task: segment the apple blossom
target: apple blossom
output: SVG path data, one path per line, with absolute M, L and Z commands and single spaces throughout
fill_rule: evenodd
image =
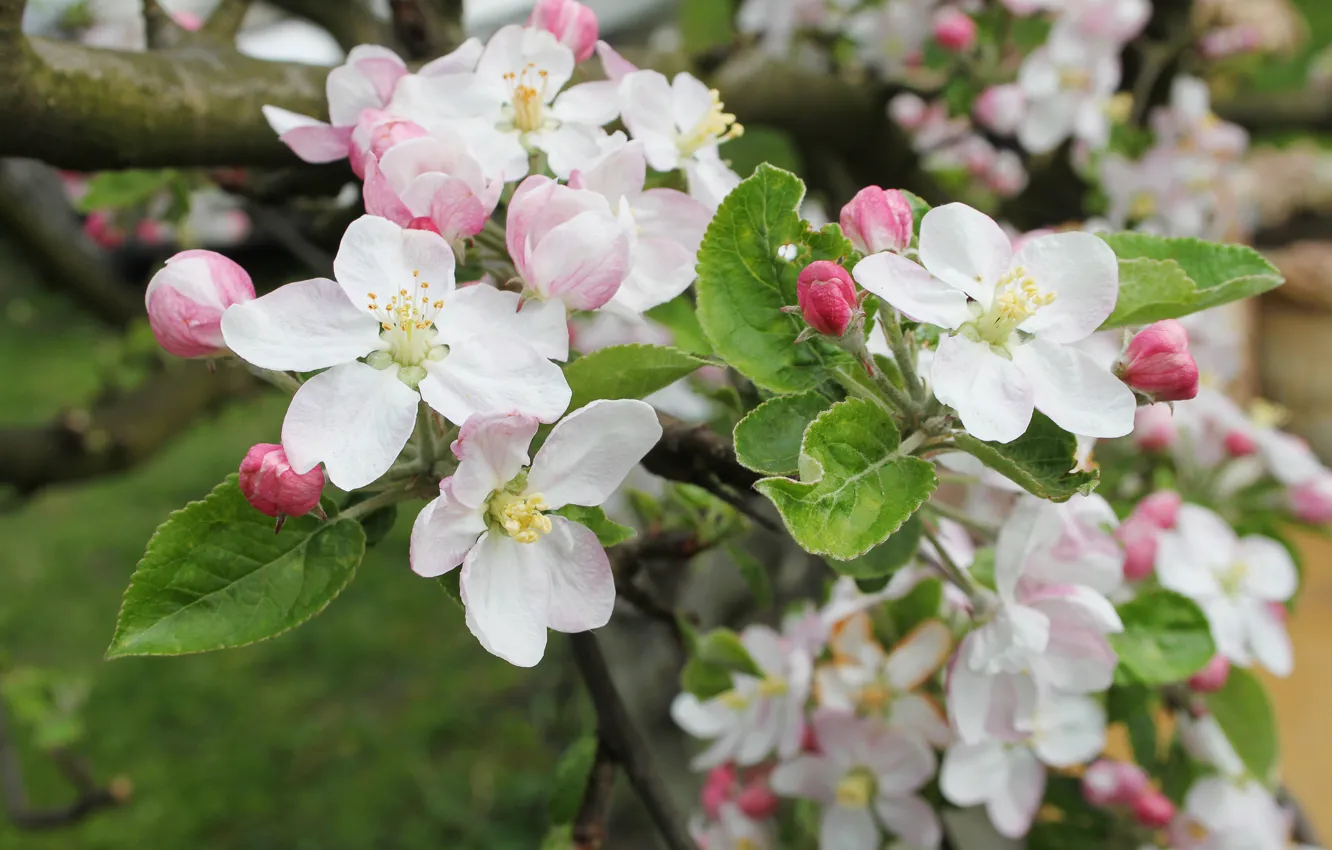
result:
M 761 819 L 755 819 L 745 814 L 737 804 L 728 802 L 721 805 L 715 815 L 706 820 L 696 818 L 691 821 L 689 828 L 691 835 L 698 844 L 700 850 L 779 850 L 772 826 Z
M 1199 693 L 1211 693 L 1221 690 L 1228 679 L 1230 667 L 1229 662 L 1225 656 L 1219 653 L 1214 655 L 1204 668 L 1189 678 L 1188 683 L 1190 688 Z
M 1099 759 L 1088 766 L 1082 775 L 1082 789 L 1084 797 L 1091 805 L 1099 807 L 1118 805 L 1130 805 L 1150 788 L 1150 779 L 1142 768 L 1134 763 L 1104 759 Z
M 1137 822 L 1143 826 L 1154 829 L 1164 828 L 1170 824 L 1175 816 L 1175 808 L 1172 802 L 1162 793 L 1153 789 L 1139 796 L 1132 804 L 1133 815 Z
M 267 295 L 226 311 L 221 328 L 228 345 L 243 359 L 264 369 L 302 371 L 328 369 L 304 382 L 294 396 L 284 421 L 282 442 L 296 472 L 304 473 L 322 461 L 332 482 L 345 490 L 370 484 L 387 471 L 413 433 L 419 400 L 457 424 L 475 413 L 518 410 L 548 422 L 559 418 L 571 395 L 560 368 L 546 358 L 567 349 L 567 329 L 557 311 L 517 315 L 518 297 L 483 285 L 454 289 L 454 257 L 443 237 L 425 230 L 404 230 L 386 219 L 365 215 L 348 226 L 334 262 L 335 280 L 317 279 L 288 284 Z
M 480 415 L 467 419 L 451 449 L 460 462 L 454 474 L 440 483 L 440 496 L 422 509 L 413 526 L 410 558 L 415 573 L 434 578 L 461 566 L 460 587 L 468 627 L 488 651 L 518 666 L 534 666 L 544 655 L 548 629 L 577 633 L 606 625 L 612 612 L 616 592 L 609 562 L 595 534 L 585 526 L 554 513 L 566 505 L 597 506 L 605 501 L 662 434 L 652 407 L 638 400 L 599 400 L 575 411 L 559 421 L 533 459 L 527 450 L 540 422 L 535 417 L 519 414 Z
M 603 306 L 614 296 L 630 272 L 633 248 L 629 210 L 621 208 L 619 218 L 611 209 L 605 197 L 593 191 L 569 187 L 541 175 L 531 175 L 519 185 L 508 203 L 506 237 L 508 251 L 528 295 L 541 300 L 562 302 L 568 309 L 592 310 Z
M 1287 495 L 1292 512 L 1302 522 L 1313 524 L 1324 524 L 1332 520 L 1332 473 L 1325 473 L 1315 478 L 1290 488 Z
M 883 75 L 889 77 L 897 76 L 906 68 L 919 62 L 921 53 L 933 30 L 932 12 L 936 4 L 935 0 L 889 0 L 881 5 L 864 9 L 860 14 L 852 18 L 849 34 L 857 44 L 861 58 Z
M 1186 795 L 1183 810 L 1172 824 L 1169 832 L 1172 845 L 1177 850 L 1228 850 L 1241 847 L 1256 850 L 1285 850 L 1289 845 L 1289 830 L 1288 819 L 1278 803 L 1257 780 L 1236 780 L 1221 776 L 1208 776 L 1196 781 Z
M 526 26 L 548 30 L 563 44 L 572 50 L 578 63 L 590 57 L 596 48 L 599 29 L 597 17 L 592 9 L 574 0 L 537 0 Z
M 871 254 L 883 251 L 902 252 L 909 247 L 913 234 L 914 220 L 911 205 L 903 193 L 897 190 L 885 190 L 877 186 L 869 186 L 860 190 L 841 210 L 839 220 L 842 229 L 856 250 L 864 254 Z
M 942 830 L 936 813 L 917 792 L 934 775 L 936 764 L 933 751 L 919 738 L 843 712 L 818 709 L 810 719 L 821 752 L 801 755 L 779 765 L 770 777 L 773 789 L 781 795 L 815 800 L 822 805 L 819 838 L 820 847 L 848 850 L 877 850 L 883 843 L 880 829 L 886 829 L 911 847 L 936 848 L 942 841 Z
M 1220 516 L 1198 505 L 1186 504 L 1180 508 L 1177 530 L 1164 532 L 1160 538 L 1155 570 L 1161 586 L 1194 599 L 1207 615 L 1218 651 L 1237 664 L 1248 667 L 1255 659 L 1277 676 L 1289 675 L 1293 663 L 1290 641 L 1282 621 L 1269 610 L 1268 603 L 1288 601 L 1296 590 L 1297 574 L 1292 558 L 1283 545 L 1273 539 L 1255 535 L 1239 538 Z
M 177 253 L 167 260 L 165 266 L 153 276 L 145 291 L 145 305 L 153 335 L 164 350 L 178 356 L 190 358 L 216 356 L 228 351 L 221 327 L 222 316 L 227 307 L 255 300 L 255 292 L 250 277 L 241 266 L 223 255 L 211 251 L 194 249 Z
M 1008 237 L 991 218 L 965 205 L 955 203 L 930 210 L 921 223 L 919 246 L 923 267 L 889 252 L 861 259 L 853 271 L 856 282 L 912 318 L 954 331 L 940 339 L 930 376 L 935 397 L 956 409 L 964 426 L 977 438 L 1009 443 L 1026 431 L 1034 407 L 1070 432 L 1097 437 L 1115 437 L 1130 433 L 1136 404 L 1132 392 L 1090 356 L 1068 344 L 1085 339 L 1108 317 L 1118 296 L 1118 263 L 1113 251 L 1100 239 L 1088 233 L 1062 233 L 1032 239 L 1015 255 Z
M 799 274 L 797 284 L 797 296 L 801 313 L 809 327 L 821 334 L 834 337 L 840 337 L 845 334 L 859 308 L 858 296 L 850 274 L 838 264 L 830 261 L 816 261 L 806 266 Z
M 1115 373 L 1135 391 L 1152 400 L 1168 402 L 1192 399 L 1198 394 L 1199 369 L 1188 349 L 1188 333 L 1182 324 L 1173 320 L 1164 320 L 1152 324 L 1135 334 L 1115 368 Z
M 1026 97 L 1021 87 L 1015 84 L 1003 84 L 989 87 L 978 96 L 973 108 L 974 116 L 981 125 L 1001 135 L 1011 135 L 1017 131 L 1026 110 Z
M 895 96 L 889 101 L 887 109 L 890 117 L 894 122 L 905 129 L 913 132 L 919 129 L 926 119 L 929 108 L 926 102 L 913 92 L 905 91 Z
M 318 508 L 325 481 L 323 471 L 317 466 L 302 475 L 294 471 L 280 445 L 262 443 L 252 446 L 240 464 L 238 486 L 248 502 L 260 512 L 273 517 L 302 516 Z
M 618 115 L 615 84 L 607 81 L 584 83 L 565 89 L 575 66 L 574 53 L 547 30 L 511 25 L 502 28 L 491 37 L 472 72 L 440 76 L 412 75 L 401 82 L 388 109 L 411 119 L 430 130 L 449 129 L 460 135 L 488 178 L 516 181 L 528 174 L 530 154 L 539 150 L 547 155 L 549 168 L 562 179 L 599 156 L 599 142 L 606 135 L 602 127 Z
M 1056 31 L 1048 42 L 1028 56 L 1020 70 L 1018 83 L 1026 96 L 1028 108 L 1018 130 L 1018 138 L 1024 148 L 1034 153 L 1050 152 L 1071 135 L 1085 142 L 1095 149 L 1103 148 L 1109 139 L 1109 121 L 1105 111 L 1109 100 L 1119 85 L 1121 70 L 1116 54 L 1107 50 L 1090 49 L 1084 40 Z
M 935 14 L 933 21 L 933 34 L 937 43 L 945 49 L 954 52 L 967 52 L 976 44 L 977 28 L 975 21 L 968 15 L 955 7 L 944 7 Z
M 685 291 L 694 280 L 697 252 L 711 218 L 710 210 L 696 199 L 671 188 L 644 189 L 647 166 L 642 142 L 632 141 L 611 152 L 589 171 L 574 171 L 569 181 L 569 187 L 592 191 L 604 197 L 632 237 L 628 274 L 607 305 L 610 309 L 636 315 L 672 299 Z
M 765 626 L 750 625 L 741 632 L 739 639 L 761 672 L 758 676 L 741 673 L 732 673 L 733 688 L 705 701 L 688 692 L 680 693 L 671 704 L 671 716 L 678 725 L 693 737 L 712 740 L 712 745 L 692 760 L 694 769 L 705 769 L 731 760 L 743 767 L 758 764 L 775 752 L 782 759 L 790 758 L 799 751 L 805 728 L 804 713 L 812 682 L 812 658 L 807 641 L 780 634 Z

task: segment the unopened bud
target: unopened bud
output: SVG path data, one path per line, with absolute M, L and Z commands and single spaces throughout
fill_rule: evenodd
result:
M 780 805 L 780 800 L 768 785 L 766 779 L 756 779 L 741 790 L 736 799 L 736 803 L 740 810 L 748 817 L 755 820 L 764 820 L 775 814 Z
M 1188 684 L 1194 691 L 1202 693 L 1211 693 L 1221 690 L 1228 678 L 1230 667 L 1228 659 L 1223 655 L 1218 653 L 1197 673 L 1188 679 Z
M 172 256 L 150 282 L 145 293 L 145 302 L 152 333 L 165 351 L 183 357 L 202 357 L 219 355 L 227 350 L 220 328 L 221 317 L 226 307 L 255 299 L 255 292 L 249 275 L 235 262 L 215 252 L 204 250 L 188 250 Z
M 578 63 L 585 60 L 596 50 L 599 28 L 597 16 L 592 9 L 575 0 L 538 0 L 528 20 L 528 26 L 548 30 L 561 42 L 572 50 Z
M 707 775 L 701 793 L 700 801 L 704 811 L 710 819 L 717 820 L 722 805 L 729 801 L 735 786 L 736 778 L 736 770 L 734 764 L 726 763 L 713 768 Z
M 1116 374 L 1137 393 L 1153 401 L 1175 401 L 1192 399 L 1197 395 L 1199 384 L 1198 367 L 1188 349 L 1188 331 L 1176 320 L 1163 320 L 1148 326 L 1134 336 L 1115 368 Z
M 1322 524 L 1332 521 L 1332 475 L 1324 474 L 1288 490 L 1288 497 L 1291 508 L 1296 517 L 1305 523 Z
M 909 92 L 904 92 L 892 98 L 888 105 L 888 114 L 893 121 L 906 130 L 913 131 L 920 128 L 926 119 L 929 109 L 925 101 L 916 94 Z
M 850 325 L 859 306 L 855 286 L 849 273 L 842 266 L 830 261 L 817 261 L 810 264 L 800 273 L 797 283 L 797 296 L 800 310 L 807 324 L 816 331 L 827 336 L 841 337 Z
M 387 151 L 402 141 L 427 136 L 428 132 L 420 125 L 412 121 L 395 117 L 391 117 L 386 120 L 374 125 L 370 132 L 370 151 L 377 160 L 382 159 Z
M 1149 790 L 1149 780 L 1145 772 L 1136 764 L 1102 758 L 1088 766 L 1082 777 L 1082 789 L 1084 798 L 1090 804 L 1097 807 L 1105 807 L 1117 805 L 1132 805 Z
M 1131 436 L 1138 447 L 1147 451 L 1160 451 L 1166 449 L 1175 441 L 1176 429 L 1171 409 L 1167 404 L 1162 403 L 1138 407 L 1135 413 L 1134 428 Z
M 318 507 L 325 481 L 323 470 L 318 465 L 305 473 L 297 473 L 292 467 L 281 445 L 261 443 L 253 446 L 247 453 L 239 468 L 239 487 L 248 502 L 263 514 L 274 517 L 303 516 Z
M 1151 523 L 1159 529 L 1171 529 L 1176 526 L 1183 499 L 1178 492 L 1171 490 L 1161 490 L 1153 493 L 1142 499 L 1135 508 L 1132 515 L 1138 516 Z
M 914 221 L 911 206 L 905 195 L 896 189 L 885 190 L 877 186 L 869 186 L 862 189 L 842 208 L 839 219 L 842 230 L 857 251 L 867 255 L 887 251 L 899 253 L 909 246 L 913 233 Z
M 1123 572 L 1125 579 L 1131 581 L 1141 581 L 1153 575 L 1158 546 L 1157 534 L 1159 530 L 1144 523 L 1127 521 L 1116 528 L 1116 536 L 1123 548 L 1125 554 Z
M 977 28 L 975 21 L 965 13 L 953 7 L 944 7 L 934 16 L 934 38 L 941 47 L 952 52 L 964 52 L 970 50 L 976 42 Z
M 1162 792 L 1151 790 L 1139 796 L 1133 803 L 1132 807 L 1135 819 L 1143 826 L 1154 829 L 1160 829 L 1169 825 L 1175 816 L 1175 806 Z
M 1010 135 L 1016 132 L 1026 112 L 1026 97 L 1021 87 L 1016 84 L 1004 84 L 990 87 L 979 96 L 974 105 L 973 112 L 976 119 L 983 127 L 1001 135 Z

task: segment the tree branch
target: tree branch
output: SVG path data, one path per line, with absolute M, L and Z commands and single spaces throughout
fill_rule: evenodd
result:
M 601 850 L 607 834 L 607 823 L 612 805 L 616 765 L 611 750 L 604 740 L 599 740 L 592 769 L 589 775 L 580 807 L 572 826 L 573 850 Z
M 10 737 L 6 715 L 0 705 L 0 797 L 9 820 L 18 828 L 34 830 L 49 829 L 74 824 L 101 809 L 122 804 L 129 799 L 131 788 L 127 780 L 113 781 L 107 788 L 97 785 L 85 763 L 77 756 L 67 751 L 57 751 L 51 754 L 61 771 L 77 792 L 77 797 L 67 805 L 46 809 L 33 809 L 29 803 L 17 748 Z
M 697 850 L 652 763 L 646 745 L 630 720 L 616 688 L 596 637 L 592 632 L 570 634 L 574 658 L 590 695 L 598 721 L 599 750 L 603 744 L 622 768 L 669 850 Z
M 203 29 L 203 33 L 214 39 L 228 43 L 232 42 L 239 31 L 253 0 L 220 0 L 209 17 Z

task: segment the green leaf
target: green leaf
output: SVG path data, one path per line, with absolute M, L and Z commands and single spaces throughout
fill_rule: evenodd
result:
M 191 503 L 171 515 L 155 532 L 126 592 L 107 658 L 137 655 L 177 655 L 245 645 L 276 636 L 314 617 L 350 582 L 365 551 L 365 533 L 359 521 L 341 518 L 325 523 L 311 516 L 289 519 L 280 534 L 274 534 L 272 520 L 251 507 L 240 492 L 234 473 L 201 501 Z
M 800 269 L 813 260 L 838 259 L 851 251 L 850 245 L 835 224 L 816 232 L 808 228 L 797 211 L 806 190 L 795 174 L 763 164 L 725 198 L 709 227 L 699 251 L 697 294 L 698 320 L 716 352 L 754 383 L 775 393 L 793 393 L 813 389 L 826 379 L 826 364 L 847 361 L 849 357 L 817 337 L 796 345 L 795 338 L 805 326 L 799 316 L 781 312 L 783 307 L 796 304 L 796 282 Z M 783 260 L 777 253 L 785 245 L 795 245 L 799 253 L 794 261 Z
M 1118 608 L 1124 627 L 1123 632 L 1111 636 L 1111 642 L 1119 656 L 1119 665 L 1131 675 L 1133 679 L 1147 685 L 1158 686 L 1182 682 L 1203 668 L 1217 651 L 1206 616 L 1193 600 L 1167 590 L 1156 590 L 1143 593 Z
M 684 666 L 681 673 L 681 686 L 683 690 L 692 694 L 700 700 L 710 699 L 731 689 L 732 683 L 730 671 L 704 663 L 693 657 Z
M 577 816 L 595 760 L 597 741 L 595 736 L 585 736 L 575 741 L 562 753 L 553 770 L 550 797 L 548 803 L 548 817 L 551 824 L 571 823 Z
M 586 527 L 595 533 L 603 548 L 610 548 L 633 538 L 637 534 L 635 529 L 617 523 L 607 517 L 602 508 L 571 505 L 567 505 L 553 512 Z
M 719 628 L 711 631 L 699 640 L 696 657 L 702 662 L 725 669 L 754 676 L 762 676 L 762 672 L 743 645 L 735 632 L 724 628 Z
M 938 617 L 942 605 L 944 588 L 941 580 L 932 578 L 921 581 L 904 596 L 887 604 L 887 611 L 895 632 L 893 642 L 900 640 L 926 620 Z
M 1232 666 L 1222 689 L 1207 696 L 1205 702 L 1246 768 L 1261 782 L 1270 783 L 1277 765 L 1279 752 L 1277 727 L 1272 705 L 1263 685 L 1253 674 L 1242 668 Z
M 1280 272 L 1259 253 L 1245 246 L 1213 243 L 1191 238 L 1169 238 L 1133 232 L 1101 235 L 1120 259 L 1120 294 L 1115 309 L 1101 328 L 1111 328 L 1175 318 L 1268 291 L 1284 283 Z
M 905 190 L 899 190 L 907 200 L 912 210 L 914 227 L 914 233 L 918 235 L 923 216 L 931 210 L 931 205 L 915 194 Z
M 760 561 L 741 546 L 729 544 L 725 548 L 748 586 L 757 606 L 762 609 L 771 606 L 773 596 L 771 582 L 766 568 Z
M 390 533 L 398 518 L 398 507 L 395 503 L 378 509 L 364 516 L 360 517 L 359 521 L 365 530 L 367 548 L 373 547 L 384 539 Z M 365 491 L 358 491 L 350 494 L 344 507 L 350 507 L 376 495 Z
M 597 399 L 638 399 L 661 389 L 690 374 L 706 363 L 702 359 L 673 347 L 636 344 L 607 347 L 582 356 L 563 368 L 573 396 L 568 409 L 572 412 Z
M 550 825 L 542 841 L 538 850 L 574 850 L 572 834 L 572 825 L 568 823 Z
M 1094 490 L 1100 473 L 1073 471 L 1077 442 L 1074 435 L 1060 428 L 1041 412 L 1035 411 L 1027 432 L 1007 444 L 982 441 L 966 433 L 958 434 L 955 438 L 959 448 L 974 456 L 1034 495 L 1057 502 L 1064 502 L 1076 494 L 1088 494 Z
M 899 434 L 887 410 L 869 401 L 852 399 L 840 402 L 819 416 L 806 430 L 799 460 L 801 482 L 783 478 L 764 478 L 754 486 L 774 503 L 791 535 L 807 551 L 843 560 L 856 558 L 887 539 L 920 507 L 937 485 L 933 465 L 918 458 L 899 454 Z
M 737 459 L 746 468 L 769 475 L 795 474 L 798 468 L 798 459 L 806 427 L 830 406 L 830 399 L 816 391 L 771 398 L 754 409 L 735 426 L 734 442 Z
M 145 204 L 160 192 L 166 190 L 176 178 L 176 172 L 170 169 L 158 170 L 129 170 L 100 172 L 89 180 L 86 193 L 78 202 L 79 211 L 86 213 L 96 210 L 129 208 Z
M 463 608 L 465 607 L 461 597 L 460 583 L 461 567 L 449 571 L 437 579 L 440 586 L 449 597 L 458 607 Z
M 670 330 L 673 338 L 673 344 L 680 349 L 699 356 L 708 356 L 714 353 L 699 323 L 693 301 L 688 294 L 682 294 L 667 302 L 647 310 L 645 315 Z
M 840 574 L 850 576 L 859 580 L 890 576 L 911 561 L 918 549 L 923 532 L 923 524 L 913 515 L 882 543 L 861 556 L 846 561 L 828 560 L 829 566 Z
M 679 31 L 685 50 L 692 55 L 729 44 L 733 37 L 732 16 L 734 11 L 731 0 L 681 0 L 678 16 Z

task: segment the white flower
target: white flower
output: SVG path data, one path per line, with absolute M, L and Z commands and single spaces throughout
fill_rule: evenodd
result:
M 744 814 L 734 802 L 727 802 L 720 805 L 716 821 L 706 821 L 701 816 L 691 820 L 689 831 L 701 850 L 777 850 L 778 846 L 771 826 L 765 821 L 754 820 Z
M 607 555 L 593 532 L 581 524 L 551 513 L 567 505 L 599 506 L 662 435 L 652 407 L 638 400 L 599 400 L 572 413 L 557 424 L 534 459 L 529 460 L 528 446 L 539 424 L 535 418 L 516 414 L 480 416 L 467 420 L 452 448 L 460 462 L 454 474 L 440 483 L 440 496 L 421 510 L 412 529 L 411 568 L 420 575 L 437 578 L 461 565 L 460 586 L 468 627 L 488 651 L 516 665 L 533 666 L 543 657 L 548 630 L 579 632 L 604 626 L 611 616 L 616 592 Z
M 481 285 L 454 289 L 454 257 L 444 238 L 428 231 L 404 230 L 385 219 L 365 215 L 348 226 L 333 265 L 337 280 L 315 279 L 288 284 L 267 295 L 227 310 L 220 322 L 224 339 L 236 355 L 263 369 L 301 371 L 328 369 L 304 382 L 291 401 L 283 426 L 283 445 L 295 471 L 302 474 L 323 461 L 331 482 L 348 491 L 371 483 L 387 471 L 413 432 L 419 400 L 457 424 L 477 412 L 520 411 L 550 423 L 567 407 L 571 393 L 559 367 L 546 358 L 567 356 L 567 331 L 562 310 L 518 313 L 518 296 Z
M 943 836 L 936 812 L 917 792 L 935 774 L 936 762 L 933 751 L 920 738 L 844 712 L 819 709 L 811 720 L 820 755 L 803 755 L 779 765 L 770 778 L 772 789 L 779 794 L 816 800 L 823 806 L 820 824 L 819 847 L 840 850 L 877 850 L 882 846 L 881 825 L 908 845 L 924 848 L 938 848 Z
M 1020 69 L 1018 82 L 1027 98 L 1028 109 L 1018 129 L 1018 139 L 1025 148 L 1034 153 L 1050 152 L 1071 135 L 1098 150 L 1108 143 L 1110 126 L 1107 110 L 1110 98 L 1119 85 L 1121 70 L 1116 52 L 1100 48 L 1072 34 L 1057 30 L 1046 45 L 1038 49 L 1027 58 Z
M 472 73 L 405 77 L 399 84 L 388 109 L 429 129 L 449 128 L 463 137 L 488 176 L 514 182 L 528 173 L 530 152 L 545 151 L 550 169 L 562 179 L 598 156 L 604 125 L 617 117 L 616 85 L 607 81 L 584 83 L 562 91 L 570 79 L 575 63 L 574 53 L 547 30 L 511 25 L 502 28 L 490 39 Z
M 1291 645 L 1282 617 L 1272 607 L 1293 597 L 1298 582 L 1295 564 L 1284 546 L 1270 538 L 1253 535 L 1240 538 L 1220 516 L 1204 508 L 1187 504 L 1181 506 L 1176 530 L 1163 532 L 1159 539 L 1155 571 L 1162 586 L 1194 599 L 1207 615 L 1218 650 L 1234 663 L 1248 667 L 1255 659 L 1278 677 L 1289 675 L 1293 665 Z
M 1289 847 L 1289 821 L 1277 802 L 1259 782 L 1238 780 L 1212 775 L 1196 781 L 1187 794 L 1183 811 L 1171 828 L 1172 843 L 1177 850 L 1285 850 Z
M 678 73 L 671 82 L 658 71 L 644 70 L 626 75 L 620 82 L 621 109 L 623 121 L 634 139 L 643 141 L 647 163 L 657 171 L 684 170 L 689 181 L 689 194 L 714 209 L 740 179 L 720 158 L 718 145 L 743 133 L 743 127 L 735 122 L 735 116 L 725 112 L 716 89 L 710 89 L 689 73 Z
M 805 642 L 784 637 L 766 626 L 750 625 L 741 632 L 740 640 L 760 670 L 761 676 L 733 673 L 733 689 L 704 701 L 687 692 L 679 694 L 671 705 L 671 715 L 677 724 L 693 737 L 713 740 L 713 744 L 691 762 L 692 766 L 701 771 L 729 761 L 745 766 L 759 763 L 775 752 L 781 758 L 790 758 L 798 752 L 804 728 L 804 713 L 812 682 L 812 660 Z
M 925 268 L 890 252 L 865 257 L 853 270 L 856 281 L 912 318 L 955 331 L 941 338 L 930 373 L 935 397 L 956 409 L 966 429 L 979 439 L 1009 442 L 1025 433 L 1034 406 L 1067 431 L 1088 436 L 1117 437 L 1131 432 L 1136 404 L 1131 390 L 1090 356 L 1069 345 L 1090 336 L 1112 311 L 1118 296 L 1118 263 L 1108 244 L 1088 233 L 1060 233 L 1030 239 L 1015 255 L 1009 239 L 992 218 L 957 202 L 929 211 L 920 228 L 920 257 Z

